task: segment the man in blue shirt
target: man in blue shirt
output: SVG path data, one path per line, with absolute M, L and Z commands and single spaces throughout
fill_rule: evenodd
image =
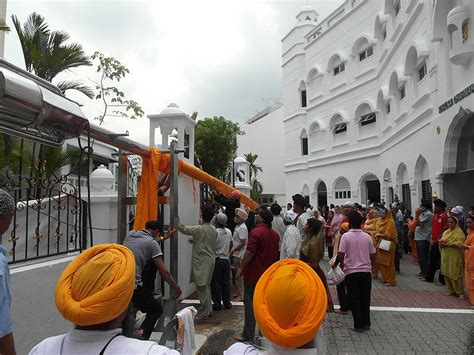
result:
M 10 311 L 11 300 L 10 285 L 10 274 L 6 256 L 7 251 L 5 247 L 0 244 L 0 354 L 7 355 L 16 355 L 13 336 L 13 330 Z M 5 191 L 0 189 L 0 241 L 2 240 L 1 236 L 6 232 L 10 225 L 15 208 L 15 203 L 13 197 Z

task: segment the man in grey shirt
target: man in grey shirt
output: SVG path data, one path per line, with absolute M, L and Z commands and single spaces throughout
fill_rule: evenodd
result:
M 140 337 L 145 340 L 149 339 L 157 321 L 162 312 L 162 305 L 153 296 L 152 290 L 143 287 L 141 276 L 144 267 L 148 260 L 152 260 L 163 278 L 175 292 L 175 297 L 178 299 L 182 292 L 180 287 L 174 279 L 165 265 L 163 259 L 163 254 L 159 245 L 155 238 L 159 236 L 160 225 L 158 221 L 148 221 L 145 226 L 145 230 L 134 230 L 130 231 L 124 240 L 123 245 L 129 248 L 134 255 L 135 261 L 135 290 L 132 298 L 132 302 L 141 312 L 146 313 L 146 317 L 141 326 L 143 333 Z M 169 238 L 175 230 L 167 232 L 164 237 L 160 237 L 161 241 Z
M 420 274 L 417 276 L 421 279 L 425 278 L 428 270 L 429 256 L 429 250 L 431 237 L 431 233 L 432 219 L 433 215 L 431 211 L 432 204 L 426 200 L 422 200 L 419 208 L 415 211 L 416 227 L 415 232 L 414 239 L 416 243 L 420 269 Z

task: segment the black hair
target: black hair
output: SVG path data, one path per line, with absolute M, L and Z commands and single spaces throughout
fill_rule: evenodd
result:
M 273 215 L 271 211 L 266 208 L 263 208 L 259 213 L 260 216 L 265 224 L 270 228 L 272 228 Z
M 308 227 L 309 225 L 310 234 L 311 236 L 319 234 L 323 225 L 323 222 L 318 219 L 314 218 L 309 218 L 307 221 Z
M 211 206 L 204 206 L 202 209 L 202 217 L 204 221 L 209 223 L 213 218 L 215 213 L 215 211 L 213 207 Z
M 278 214 L 279 216 L 282 210 L 281 206 L 277 203 L 275 203 L 271 205 L 270 209 L 273 214 L 274 215 L 278 216 Z
M 151 230 L 158 230 L 161 234 L 163 231 L 163 224 L 160 222 L 156 220 L 151 220 L 147 222 L 146 221 L 145 227 L 146 229 Z
M 355 211 L 352 212 L 348 214 L 349 227 L 355 229 L 360 229 L 360 227 L 362 223 L 362 217 L 360 213 Z

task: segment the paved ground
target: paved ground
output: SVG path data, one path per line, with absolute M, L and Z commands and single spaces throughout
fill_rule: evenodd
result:
M 324 339 L 327 354 L 474 354 L 474 311 L 470 307 L 468 301 L 445 295 L 446 291 L 444 287 L 420 281 L 415 276 L 419 271 L 418 266 L 411 263 L 407 256 L 401 262 L 401 274 L 397 275 L 397 286 L 387 288 L 378 280 L 373 281 L 371 318 L 372 326 L 368 332 L 361 334 L 348 331 L 352 324 L 352 315 L 329 314 L 324 326 Z M 230 310 L 215 312 L 210 320 L 196 324 L 196 332 L 207 338 L 197 351 L 196 354 L 220 354 L 234 342 L 232 337 L 241 331 L 243 324 L 243 305 L 236 305 Z M 335 291 L 332 299 L 337 300 Z

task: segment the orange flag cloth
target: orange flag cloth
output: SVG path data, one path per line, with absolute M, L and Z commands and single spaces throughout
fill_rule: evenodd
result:
M 159 149 L 155 147 L 150 147 L 150 156 L 143 156 L 142 171 L 138 193 L 137 202 L 137 211 L 133 229 L 137 230 L 143 229 L 147 221 L 157 219 L 158 209 L 158 199 L 157 195 L 158 183 L 158 171 L 165 173 L 170 173 L 170 154 L 161 154 Z M 178 171 L 185 174 L 190 177 L 214 187 L 221 193 L 228 196 L 231 191 L 235 191 L 236 189 L 203 171 L 191 164 L 179 160 L 178 165 Z M 255 210 L 260 205 L 247 196 L 241 193 L 241 202 L 248 206 L 251 210 Z
M 133 295 L 135 280 L 135 263 L 133 253 L 127 248 L 118 244 L 100 244 L 84 251 L 71 262 L 62 273 L 56 285 L 55 299 L 57 308 L 64 318 L 80 326 L 87 326 L 105 323 L 113 320 L 120 316 L 127 308 Z
M 255 318 L 264 335 L 273 343 L 284 348 L 298 348 L 310 342 L 314 339 L 319 328 L 325 316 L 327 308 L 327 296 L 323 283 L 311 267 L 302 261 L 295 259 L 285 259 L 273 264 L 261 277 L 256 285 L 253 302 Z

